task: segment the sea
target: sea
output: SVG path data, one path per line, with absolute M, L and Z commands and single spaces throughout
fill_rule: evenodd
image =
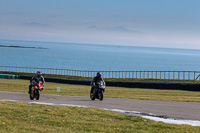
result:
M 49 68 L 66 69 L 77 70 L 100 71 L 200 71 L 200 50 L 190 49 L 159 48 L 151 47 L 124 46 L 116 45 L 102 45 L 92 44 L 70 43 L 49 42 L 33 41 L 9 40 L 0 39 L 0 66 L 30 67 L 37 68 Z

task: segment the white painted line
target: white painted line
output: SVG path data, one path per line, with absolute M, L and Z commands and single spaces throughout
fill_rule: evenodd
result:
M 132 115 L 136 116 L 140 116 L 144 118 L 150 119 L 155 121 L 167 123 L 172 124 L 176 124 L 180 125 L 184 124 L 194 126 L 200 126 L 200 121 L 194 120 L 181 119 L 175 118 L 165 118 L 165 117 L 163 118 L 158 116 L 154 114 L 150 114 L 142 115 L 144 114 L 139 112 L 133 111 L 120 110 L 116 109 L 107 109 L 109 110 L 117 112 L 124 114 Z
M 194 126 L 200 126 L 200 121 L 194 120 L 181 119 L 175 118 L 168 118 L 164 117 L 164 118 L 158 116 L 154 114 L 144 114 L 139 112 L 133 111 L 122 110 L 116 109 L 111 109 L 103 108 L 101 109 L 113 111 L 124 114 L 132 115 L 136 116 L 140 116 L 144 118 L 160 122 L 172 124 L 176 124 L 180 125 L 184 124 Z M 80 107 L 90 107 L 88 106 L 77 105 L 67 104 L 59 104 L 51 103 L 39 102 L 29 101 L 15 100 L 5 99 L 1 99 L 0 101 L 14 101 L 30 103 L 40 104 L 49 105 L 58 105 L 63 106 Z

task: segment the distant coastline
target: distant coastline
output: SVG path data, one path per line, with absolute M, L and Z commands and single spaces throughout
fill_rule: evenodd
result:
M 16 46 L 12 45 L 10 46 L 4 45 L 0 45 L 0 47 L 6 47 L 19 48 L 25 48 L 38 49 L 46 49 L 48 48 L 40 47 L 32 47 L 20 46 Z

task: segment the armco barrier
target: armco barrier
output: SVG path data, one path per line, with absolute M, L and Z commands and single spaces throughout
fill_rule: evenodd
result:
M 200 91 L 200 83 L 184 83 L 166 82 L 140 82 L 122 81 L 106 81 L 106 85 L 109 86 L 127 87 L 134 88 L 142 88 L 157 89 L 161 89 L 178 90 L 185 90 L 196 91 Z M 47 78 L 46 76 L 45 81 L 50 82 L 62 83 L 71 84 L 86 85 L 90 85 L 91 80 L 79 80 L 65 79 L 51 78 Z M 31 76 L 21 76 L 18 78 L 22 79 L 26 79 L 30 80 L 31 78 Z
M 18 77 L 18 75 L 6 74 L 0 74 L 0 78 L 13 79 L 17 79 Z
M 108 81 L 105 83 L 109 86 L 117 86 L 124 87 L 139 88 L 143 88 L 156 89 L 160 89 L 177 90 L 185 90 L 196 91 L 200 91 L 200 83 L 183 83 L 167 82 L 136 82 L 124 81 L 118 82 Z
M 90 82 L 92 81 L 86 80 L 79 80 L 65 79 L 53 78 L 45 77 L 45 81 L 48 82 L 62 83 L 71 84 L 86 85 L 90 85 Z M 27 79 L 29 80 L 33 77 L 31 76 L 19 76 L 20 79 Z

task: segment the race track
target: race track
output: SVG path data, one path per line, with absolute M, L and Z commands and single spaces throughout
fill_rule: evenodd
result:
M 131 111 L 135 111 L 148 114 L 150 113 L 158 115 L 158 116 L 179 118 L 195 120 L 200 120 L 200 102 L 184 102 L 168 101 L 148 100 L 129 99 L 111 98 L 106 98 L 105 97 L 103 101 L 99 101 L 97 98 L 95 101 L 91 101 L 89 97 L 77 96 L 68 96 L 52 95 L 48 95 L 42 94 L 39 100 L 34 100 L 34 102 L 41 102 L 59 104 L 82 105 L 80 106 L 94 107 L 98 108 L 115 109 Z M 26 101 L 33 101 L 29 99 L 29 95 L 27 93 L 13 92 L 4 91 L 0 91 L 0 100 L 5 99 L 13 100 Z

